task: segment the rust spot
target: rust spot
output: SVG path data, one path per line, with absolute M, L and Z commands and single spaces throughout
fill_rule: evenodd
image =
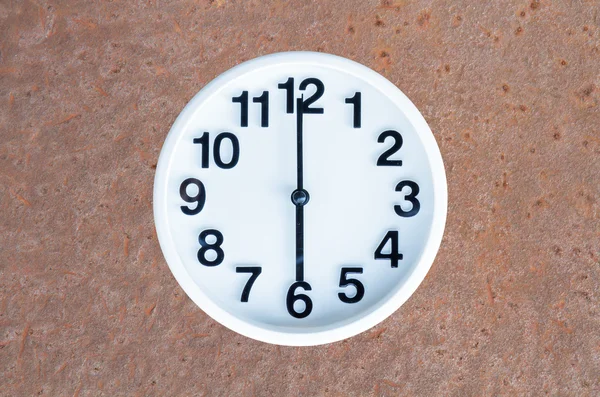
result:
M 518 27 L 515 31 L 515 35 L 521 35 L 523 31 L 523 28 L 522 27 Z
M 593 84 L 589 84 L 576 91 L 575 94 L 576 98 L 584 105 L 588 107 L 592 107 L 597 105 L 598 101 L 593 94 L 596 90 L 596 86 Z
M 523 113 L 524 112 L 528 110 L 527 106 L 522 104 L 522 105 L 519 106 L 519 111 L 520 109 Z
M 380 27 L 384 27 L 385 25 L 384 21 L 379 17 L 381 16 L 376 15 L 375 20 L 375 26 Z
M 558 325 L 559 328 L 568 334 L 574 333 L 573 332 L 573 328 L 567 326 L 565 321 L 556 320 L 552 320 Z
M 148 316 L 150 316 L 154 310 L 157 304 L 155 303 L 149 306 L 149 307 L 145 309 L 145 314 Z
M 378 65 L 380 70 L 385 71 L 389 69 L 391 67 L 392 63 L 391 56 L 389 50 L 389 48 L 379 48 L 381 49 L 376 49 L 376 57 Z
M 388 380 L 382 380 L 382 384 L 383 383 L 391 387 L 396 388 L 401 388 L 402 386 L 401 384 L 395 383 Z
M 95 85 L 94 88 L 99 94 L 105 97 L 107 97 L 109 96 L 107 92 L 101 87 L 99 85 Z
M 130 239 L 128 235 L 125 235 L 123 239 L 123 244 L 124 256 L 127 257 L 129 256 L 129 247 Z
M 553 134 L 553 138 L 556 140 L 560 140 L 561 136 L 560 132 L 556 132 Z
M 526 12 L 525 11 L 521 11 L 519 15 L 522 17 L 525 17 L 526 16 Z
M 376 339 L 380 338 L 383 333 L 388 329 L 386 328 L 381 328 L 381 329 L 373 331 L 369 337 L 369 339 Z
M 462 24 L 463 19 L 461 15 L 455 15 L 453 18 L 452 22 L 452 26 L 455 27 L 457 27 Z
M 560 61 L 560 65 L 565 66 L 568 64 L 566 60 L 562 59 Z
M 581 91 L 580 89 L 580 95 L 579 95 L 582 99 L 591 95 L 595 88 L 593 84 L 590 84 L 582 89 Z
M 173 20 L 173 24 L 175 32 L 181 35 L 182 34 L 182 30 L 178 22 L 174 19 Z
M 30 207 L 31 205 L 31 203 L 29 201 L 19 194 L 15 192 L 11 189 L 10 188 L 11 193 L 13 193 L 17 199 L 25 205 L 25 206 Z
M 536 10 L 539 9 L 540 5 L 540 1 L 539 0 L 535 0 L 530 3 L 530 7 L 532 10 Z
M 506 93 L 509 92 L 510 88 L 507 84 L 503 84 L 502 86 L 502 90 Z
M 417 23 L 420 27 L 424 28 L 428 28 L 430 20 L 431 16 L 431 11 L 429 10 L 422 10 L 417 18 Z
M 346 30 L 348 34 L 354 34 L 355 32 L 355 28 L 351 25 L 349 25 Z
M 56 122 L 49 122 L 45 123 L 45 126 L 58 126 L 58 125 L 66 123 L 73 119 L 77 118 L 81 115 L 79 114 L 74 114 L 76 113 L 72 114 L 71 114 L 60 120 Z
M 19 361 L 22 357 L 24 350 L 27 337 L 29 334 L 30 325 L 28 322 L 25 326 L 24 330 L 22 331 L 22 335 L 19 350 L 18 357 Z
M 486 288 L 488 300 L 491 306 L 492 305 L 494 304 L 494 295 L 491 288 L 491 284 L 488 279 L 488 281 L 486 284 Z
M 446 72 L 450 72 L 450 65 L 446 64 L 444 67 L 444 69 Z

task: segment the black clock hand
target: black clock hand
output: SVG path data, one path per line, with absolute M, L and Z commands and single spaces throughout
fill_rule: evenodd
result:
M 302 98 L 298 98 L 296 107 L 297 111 L 297 189 L 292 193 L 291 198 L 292 202 L 296 207 L 296 281 L 304 281 L 304 215 L 303 206 L 308 203 L 310 197 L 307 191 L 303 187 L 303 95 Z

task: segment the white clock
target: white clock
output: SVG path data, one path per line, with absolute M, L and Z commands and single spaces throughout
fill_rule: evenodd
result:
M 234 67 L 211 82 L 190 101 L 175 122 L 164 143 L 156 171 L 154 191 L 154 215 L 159 242 L 170 269 L 189 297 L 212 318 L 238 333 L 265 342 L 286 345 L 314 345 L 337 341 L 365 331 L 388 317 L 405 302 L 421 283 L 430 267 L 441 243 L 447 210 L 447 185 L 441 154 L 428 125 L 412 102 L 388 80 L 366 67 L 338 56 L 307 52 L 291 52 L 264 56 Z

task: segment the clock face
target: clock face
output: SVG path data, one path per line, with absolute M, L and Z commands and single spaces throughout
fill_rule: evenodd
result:
M 441 156 L 433 135 L 418 110 L 400 90 L 376 72 L 347 59 L 320 53 L 297 52 L 268 55 L 239 65 L 215 79 L 190 101 L 174 124 L 164 144 L 157 168 L 154 191 L 154 210 L 157 233 L 163 253 L 177 281 L 196 304 L 217 321 L 239 333 L 266 342 L 287 345 L 315 345 L 344 339 L 370 328 L 392 314 L 415 291 L 432 264 L 442 239 L 447 207 L 447 187 Z

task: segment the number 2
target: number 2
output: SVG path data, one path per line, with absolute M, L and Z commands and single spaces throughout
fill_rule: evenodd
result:
M 317 101 L 323 95 L 324 91 L 324 85 L 320 79 L 314 78 L 307 78 L 300 83 L 299 90 L 304 91 L 310 85 L 314 85 L 316 89 L 315 93 L 311 96 L 303 100 L 303 105 L 302 114 L 324 114 L 324 108 L 314 108 L 310 107 L 313 103 Z
M 377 166 L 402 166 L 402 160 L 390 160 L 389 157 L 396 153 L 402 147 L 403 143 L 403 139 L 400 133 L 396 131 L 392 130 L 388 130 L 381 133 L 378 138 L 378 143 L 384 143 L 387 138 L 389 137 L 393 138 L 394 142 L 392 146 L 381 154 L 377 161 Z

